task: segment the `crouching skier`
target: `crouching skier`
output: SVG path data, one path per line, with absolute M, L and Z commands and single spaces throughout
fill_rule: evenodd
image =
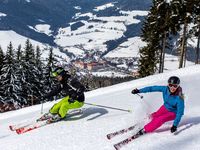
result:
M 184 100 L 182 92 L 182 88 L 180 86 L 180 80 L 178 77 L 174 76 L 173 76 L 168 79 L 168 85 L 166 86 L 151 86 L 140 89 L 134 89 L 132 92 L 132 94 L 142 93 L 151 92 L 162 92 L 163 96 L 164 104 L 155 112 L 150 115 L 151 120 L 149 123 L 144 126 L 144 128 L 137 133 L 138 135 L 142 135 L 146 133 L 152 132 L 158 128 L 163 124 L 168 121 L 174 120 L 171 129 L 171 133 L 175 132 L 177 129 L 179 123 L 183 114 L 184 114 Z
M 62 119 L 66 116 L 69 109 L 73 109 L 82 107 L 84 104 L 85 97 L 84 95 L 85 87 L 75 78 L 74 78 L 66 71 L 61 67 L 57 67 L 52 73 L 53 77 L 55 77 L 60 84 L 53 90 L 41 98 L 44 99 L 48 99 L 62 92 L 62 94 L 64 97 L 49 110 L 49 113 L 44 114 L 39 120 L 47 120 L 47 118 L 49 122 L 54 122 L 58 121 Z

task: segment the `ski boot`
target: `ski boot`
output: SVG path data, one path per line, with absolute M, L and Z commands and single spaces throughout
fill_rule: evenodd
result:
M 52 123 L 57 122 L 63 119 L 57 114 L 55 115 L 54 115 L 46 121 L 48 122 L 46 123 Z
M 146 134 L 146 131 L 143 129 L 145 128 L 141 129 L 142 130 L 138 131 L 139 132 L 135 134 L 139 136 Z
M 36 120 L 38 121 L 42 121 L 47 120 L 53 117 L 54 115 L 50 113 L 46 113 L 38 119 Z

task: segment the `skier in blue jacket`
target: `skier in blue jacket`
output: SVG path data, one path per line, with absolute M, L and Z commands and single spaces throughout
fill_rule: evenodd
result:
M 132 92 L 132 94 L 142 93 L 153 92 L 162 92 L 163 96 L 164 104 L 155 112 L 150 115 L 151 119 L 152 119 L 149 123 L 145 125 L 143 129 L 138 132 L 138 134 L 142 134 L 141 135 L 145 133 L 152 132 L 158 128 L 163 124 L 168 121 L 174 120 L 172 125 L 171 130 L 172 133 L 176 131 L 182 116 L 184 113 L 184 101 L 182 92 L 182 88 L 180 86 L 180 80 L 178 77 L 174 76 L 173 76 L 168 79 L 168 86 L 151 86 L 140 89 L 134 89 Z

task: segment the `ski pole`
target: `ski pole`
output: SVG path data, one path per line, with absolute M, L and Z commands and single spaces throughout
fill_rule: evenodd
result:
M 41 109 L 41 114 L 43 114 L 43 102 L 42 100 Z
M 101 105 L 89 103 L 85 103 L 85 104 L 94 106 L 107 108 L 112 109 L 123 111 L 129 112 L 133 112 L 131 110 L 127 110 L 119 108 L 112 107 Z
M 143 96 L 137 93 L 138 96 L 142 99 L 143 99 Z

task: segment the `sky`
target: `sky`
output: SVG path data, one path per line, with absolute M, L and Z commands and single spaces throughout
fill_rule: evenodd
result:
M 153 133 L 147 134 L 135 140 L 121 149 L 124 150 L 169 150 L 169 148 L 176 150 L 196 150 L 200 149 L 200 135 L 198 131 L 200 130 L 200 112 L 199 107 L 200 103 L 199 99 L 200 95 L 198 91 L 200 84 L 200 65 L 195 65 L 186 68 L 161 74 L 154 75 L 144 78 L 139 79 L 92 91 L 86 93 L 86 102 L 89 103 L 102 105 L 119 108 L 132 110 L 131 113 L 99 107 L 84 105 L 85 110 L 82 115 L 75 116 L 54 124 L 51 124 L 18 136 L 15 132 L 9 130 L 8 126 L 15 124 L 25 124 L 33 121 L 41 115 L 41 105 L 37 105 L 19 110 L 0 114 L 0 149 L 5 150 L 34 150 L 38 149 L 43 150 L 67 150 L 114 150 L 113 144 L 114 144 L 128 137 L 137 132 L 138 129 L 143 127 L 148 120 L 144 119 L 151 113 L 157 110 L 163 103 L 162 96 L 160 92 L 140 94 L 144 96 L 143 100 L 137 95 L 131 95 L 131 90 L 135 88 L 140 88 L 152 85 L 166 85 L 169 77 L 175 75 L 181 79 L 181 86 L 185 95 L 185 112 L 179 125 L 176 135 L 169 132 L 173 122 L 167 122 Z M 140 126 L 134 130 L 109 140 L 105 138 L 107 134 L 130 126 L 139 122 L 140 122 Z M 44 103 L 44 112 L 47 112 L 56 101 Z

